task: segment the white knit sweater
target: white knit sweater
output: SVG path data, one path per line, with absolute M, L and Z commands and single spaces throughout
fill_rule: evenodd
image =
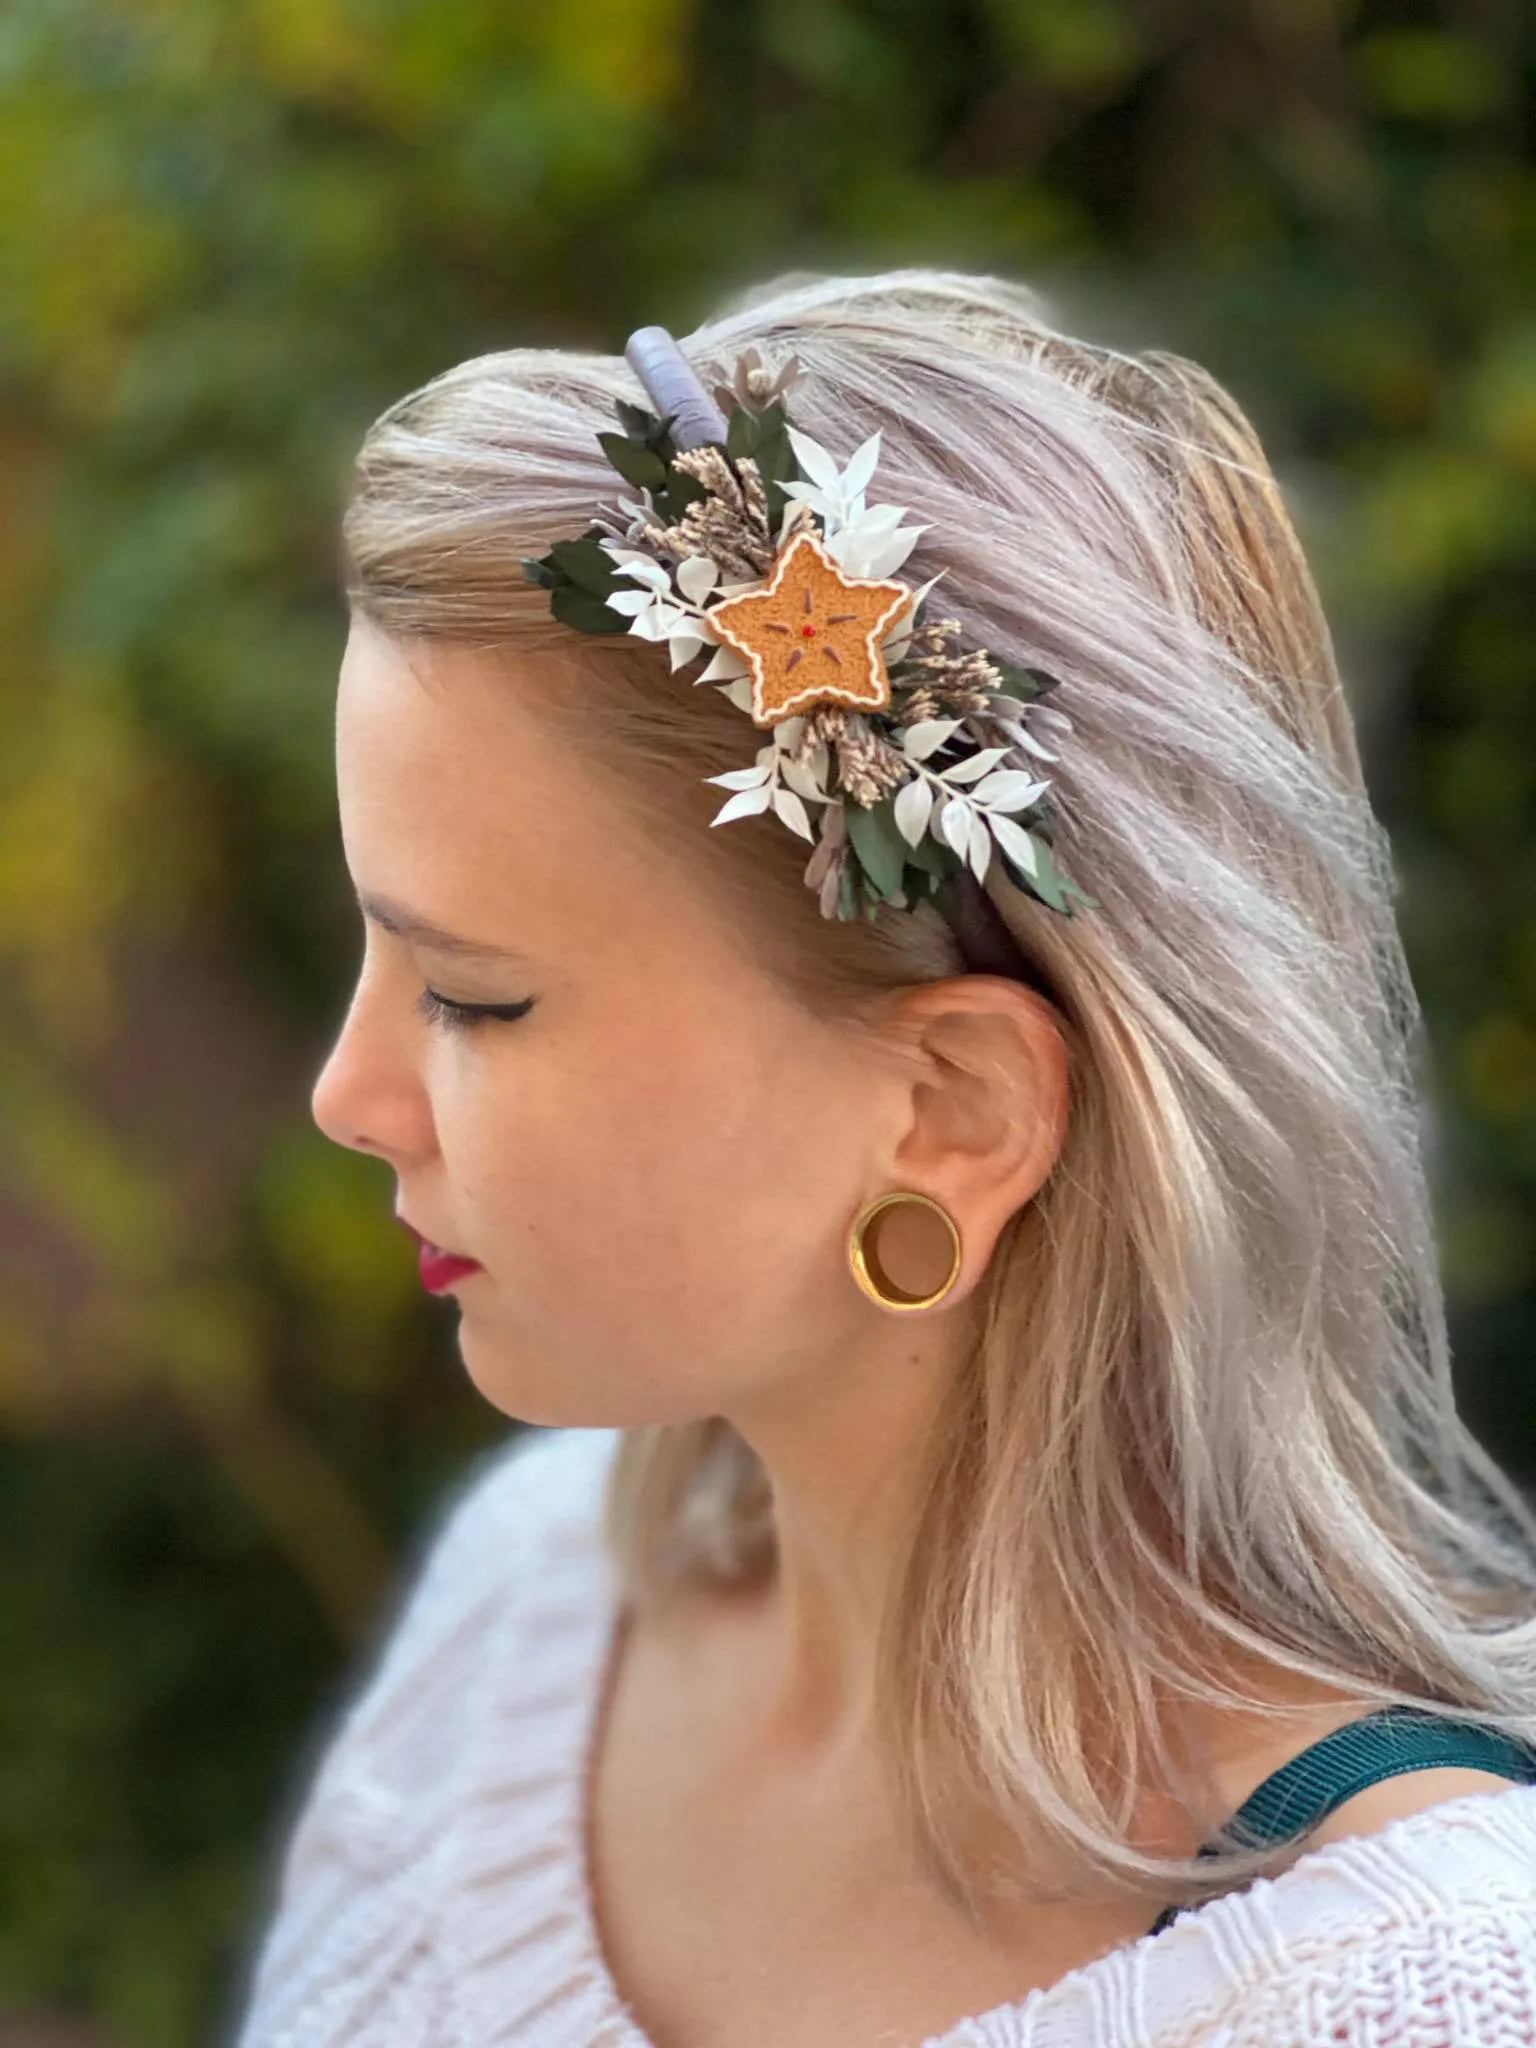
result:
M 457 1488 L 380 1654 L 333 1721 L 285 1847 L 275 1912 L 253 1955 L 236 2048 L 650 2048 L 606 1970 L 586 1885 L 581 1823 L 585 1765 L 616 1612 L 614 1579 L 596 1532 L 602 1482 L 616 1431 L 537 1431 L 491 1453 Z M 964 2021 L 923 2048 L 1519 2048 L 1536 2044 L 1536 1785 L 1462 1797 L 1305 1855 L 1280 1875 L 1211 1901 L 1014 2002 Z

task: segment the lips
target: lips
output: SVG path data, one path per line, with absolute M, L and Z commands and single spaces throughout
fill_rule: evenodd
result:
M 441 1292 L 458 1280 L 482 1269 L 478 1261 L 450 1251 L 430 1241 L 402 1216 L 397 1216 L 397 1220 L 417 1240 L 419 1273 L 423 1283 L 430 1291 Z

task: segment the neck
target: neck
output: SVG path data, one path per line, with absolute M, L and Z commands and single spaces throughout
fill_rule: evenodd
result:
M 970 1342 L 960 1316 L 890 1321 L 852 1355 L 844 1348 L 833 1370 L 825 1364 L 734 1410 L 727 1418 L 761 1459 L 771 1488 L 777 1541 L 777 1566 L 760 1599 L 758 1689 L 766 1735 L 791 1747 L 836 1747 L 859 1740 L 870 1724 L 878 1641 L 914 1517 L 937 1410 Z

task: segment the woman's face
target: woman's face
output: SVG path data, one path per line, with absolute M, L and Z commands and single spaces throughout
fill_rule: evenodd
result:
M 748 942 L 674 859 L 656 851 L 577 756 L 541 729 L 506 662 L 443 645 L 411 652 L 359 621 L 341 667 L 337 721 L 339 806 L 346 858 L 367 922 L 363 968 L 343 1028 L 313 1091 L 313 1116 L 329 1138 L 389 1163 L 398 1212 L 428 1240 L 480 1263 L 455 1285 L 465 1368 L 486 1398 L 513 1417 L 541 1424 L 624 1425 L 726 1413 L 773 1382 L 810 1374 L 897 1322 L 860 1296 L 846 1268 L 846 1231 L 861 1205 L 893 1184 L 889 1144 L 899 1137 L 912 1080 L 872 1062 L 867 1040 L 809 1015 L 755 963 Z M 428 1017 L 419 1006 L 427 989 L 450 1003 L 518 1006 L 513 1019 Z M 414 927 L 414 919 L 489 951 L 468 953 Z

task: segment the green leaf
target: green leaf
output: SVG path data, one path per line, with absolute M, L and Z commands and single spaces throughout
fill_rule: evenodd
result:
M 611 465 L 629 483 L 637 488 L 659 490 L 666 486 L 668 479 L 667 465 L 658 453 L 620 434 L 600 432 L 598 439 Z
M 1100 908 L 1099 901 L 1081 888 L 1062 870 L 1053 868 L 1052 872 L 1059 884 L 1063 894 L 1068 900 L 1068 916 L 1075 914 L 1069 905 L 1074 898 L 1079 908 L 1090 910 Z
M 520 565 L 529 581 L 546 588 L 554 588 L 567 580 L 548 556 L 540 558 L 523 558 Z
M 612 559 L 595 539 L 583 538 L 559 541 L 553 546 L 547 559 L 580 589 L 602 599 L 629 580 L 620 579 Z
M 695 478 L 684 471 L 668 468 L 665 473 L 666 479 L 664 491 L 657 494 L 657 504 L 673 523 L 681 519 L 688 505 L 705 498 L 709 495 L 704 486 Z
M 1034 701 L 1058 686 L 1058 679 L 1038 671 L 1007 662 L 989 652 L 988 658 L 999 673 L 1001 689 L 1022 701 Z
M 773 431 L 760 437 L 755 459 L 764 482 L 769 520 L 776 530 L 786 502 L 783 485 L 799 478 L 800 474 L 781 412 L 778 423 Z
M 952 849 L 941 845 L 926 832 L 915 847 L 906 846 L 905 857 L 908 864 L 938 879 L 956 870 L 960 864 L 959 857 Z
M 760 412 L 738 405 L 728 417 L 726 450 L 734 460 L 749 456 L 756 464 L 764 482 L 769 520 L 776 528 L 785 504 L 782 485 L 800 476 L 787 431 L 788 420 L 782 402 L 775 400 Z
M 621 400 L 616 402 L 616 408 L 627 439 L 667 461 L 676 453 L 670 432 L 674 416 L 661 416 Z
M 1037 846 L 1037 872 L 1034 876 L 1025 875 L 1004 855 L 1006 871 L 1018 886 L 1035 895 L 1054 910 L 1070 917 L 1073 913 L 1070 898 L 1075 897 L 1083 907 L 1097 907 L 1096 900 L 1089 897 L 1057 869 L 1047 846 L 1040 842 L 1039 835 L 1032 830 Z
M 1017 887 L 1043 901 L 1054 910 L 1065 913 L 1067 906 L 1057 881 L 1046 871 L 1045 862 L 1047 856 L 1042 856 L 1039 865 L 1039 872 L 1032 877 L 1014 864 L 1009 856 L 1003 855 L 1005 870 Z
M 888 797 L 869 810 L 849 799 L 845 800 L 844 806 L 847 835 L 857 861 L 881 897 L 893 895 L 901 889 L 903 872 L 909 849 L 894 821 L 893 799 Z
M 551 609 L 554 616 L 564 624 L 589 633 L 620 633 L 628 631 L 628 619 L 614 611 L 592 594 L 572 584 L 555 587 L 551 593 Z
M 759 441 L 758 416 L 747 406 L 737 405 L 728 416 L 725 448 L 733 460 L 755 456 Z

